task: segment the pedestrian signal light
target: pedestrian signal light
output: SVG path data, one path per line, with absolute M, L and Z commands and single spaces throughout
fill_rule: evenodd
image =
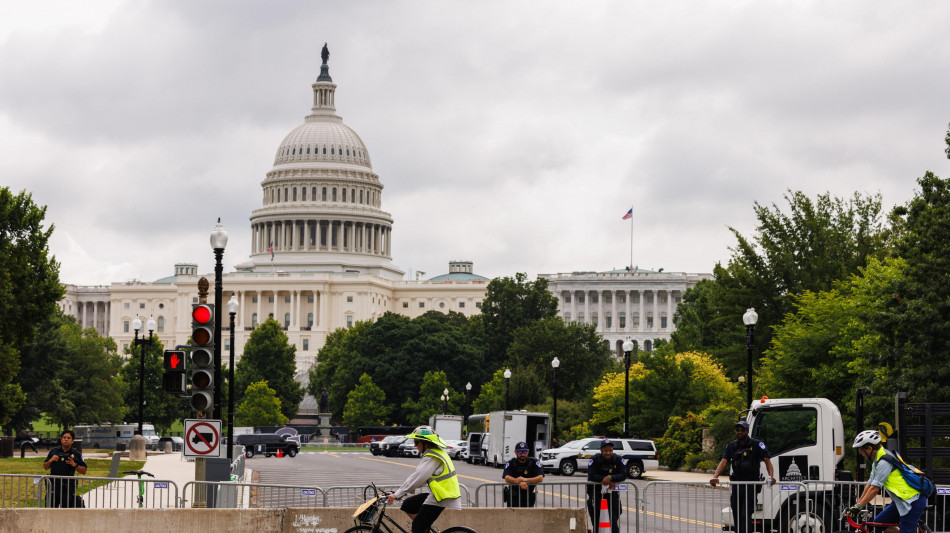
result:
M 165 350 L 163 358 L 163 365 L 164 371 L 162 383 L 163 383 L 163 391 L 167 393 L 178 394 L 184 393 L 186 389 L 185 366 L 185 359 L 186 355 L 183 350 Z

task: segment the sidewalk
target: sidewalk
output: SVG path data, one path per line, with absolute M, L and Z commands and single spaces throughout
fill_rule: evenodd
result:
M 679 482 L 702 483 L 708 483 L 713 476 L 711 473 L 701 472 L 687 472 L 662 469 L 646 471 L 643 475 L 643 479 L 649 481 L 668 481 Z

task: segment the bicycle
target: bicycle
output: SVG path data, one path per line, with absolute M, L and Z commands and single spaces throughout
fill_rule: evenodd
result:
M 859 522 L 854 521 L 846 511 L 844 514 L 849 526 L 853 529 L 842 530 L 834 533 L 853 533 L 857 532 L 864 533 L 871 533 L 870 527 L 880 528 L 889 527 L 898 527 L 899 524 L 872 522 L 868 521 L 873 516 L 870 510 L 864 509 L 859 514 Z M 932 530 L 924 523 L 922 518 L 916 529 L 917 533 L 932 533 Z
M 138 479 L 139 493 L 137 498 L 138 508 L 143 508 L 144 504 L 145 496 L 145 482 L 141 480 L 143 475 L 145 475 L 154 478 L 155 476 L 148 472 L 141 470 L 135 471 L 128 471 L 122 472 L 122 474 L 131 475 L 136 475 Z
M 364 489 L 364 496 L 370 487 L 376 495 L 362 504 L 353 514 L 354 522 L 358 521 L 360 524 L 348 529 L 343 533 L 393 533 L 397 532 L 410 533 L 392 518 L 386 514 L 387 502 L 386 497 L 393 491 L 380 491 L 374 483 Z M 441 531 L 442 533 L 478 533 L 470 528 L 461 526 L 453 526 Z M 431 532 L 436 533 L 441 532 L 432 527 Z

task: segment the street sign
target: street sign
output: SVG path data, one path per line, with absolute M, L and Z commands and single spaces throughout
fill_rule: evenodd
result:
M 222 457 L 221 434 L 222 421 L 218 420 L 203 419 L 186 419 L 184 422 L 184 437 L 185 445 L 183 449 L 185 457 Z

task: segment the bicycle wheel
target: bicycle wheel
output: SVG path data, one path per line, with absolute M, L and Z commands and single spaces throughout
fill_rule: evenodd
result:
M 441 531 L 441 533 L 477 533 L 476 531 L 470 528 L 461 526 L 454 526 Z

